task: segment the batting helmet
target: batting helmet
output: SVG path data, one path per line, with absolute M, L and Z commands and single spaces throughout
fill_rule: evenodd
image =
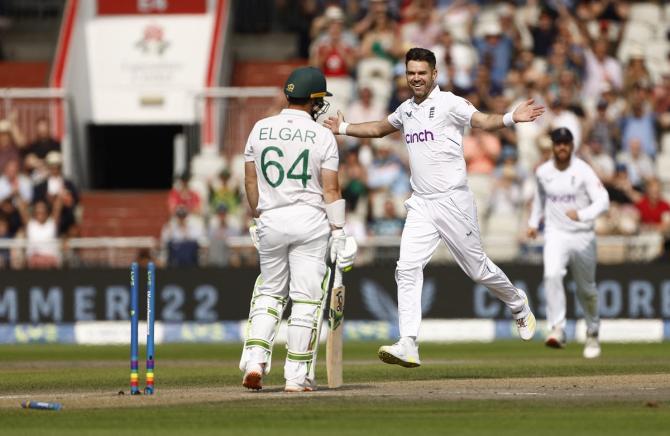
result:
M 288 78 L 285 85 L 284 90 L 286 96 L 292 98 L 322 98 L 328 96 L 332 96 L 332 94 L 326 90 L 326 80 L 324 75 L 318 68 L 312 67 L 302 67 L 293 71 Z

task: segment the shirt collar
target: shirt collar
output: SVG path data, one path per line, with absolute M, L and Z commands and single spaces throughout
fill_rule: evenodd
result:
M 301 110 L 285 108 L 281 112 L 281 114 L 305 117 L 305 118 L 312 119 L 310 115 L 306 112 Z
M 419 106 L 429 100 L 431 100 L 435 98 L 440 91 L 440 89 L 438 85 L 436 85 L 433 90 L 432 90 L 428 96 L 421 104 L 417 104 L 414 100 L 414 98 L 412 98 L 412 102 L 415 106 Z

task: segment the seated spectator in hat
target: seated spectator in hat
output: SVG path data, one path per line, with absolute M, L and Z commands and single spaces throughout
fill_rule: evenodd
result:
M 12 123 L 8 120 L 0 120 L 0 170 L 4 169 L 7 163 L 11 160 L 20 160 L 20 154 L 12 133 Z
M 11 159 L 6 163 L 0 178 L 0 201 L 19 195 L 24 202 L 31 203 L 33 199 L 33 186 L 29 178 L 20 172 L 20 163 L 18 159 Z
M 29 211 L 27 203 L 21 200 L 18 201 L 19 205 L 18 207 L 25 227 L 25 235 L 28 245 L 26 254 L 28 266 L 32 268 L 46 269 L 59 267 L 61 262 L 61 247 L 58 235 L 59 220 L 62 203 L 60 197 L 56 196 L 52 207 L 46 201 L 37 201 L 32 206 L 32 213 Z
M 665 235 L 670 236 L 670 205 L 666 200 L 662 198 L 661 191 L 661 186 L 658 179 L 652 178 L 647 181 L 644 195 L 637 195 L 637 200 L 635 205 L 640 214 L 640 221 L 641 225 L 651 230 L 660 232 Z
M 184 172 L 176 181 L 173 187 L 168 194 L 168 207 L 171 214 L 174 215 L 178 207 L 183 206 L 190 213 L 197 214 L 201 214 L 201 199 L 197 192 L 189 188 L 190 176 Z
M 210 218 L 208 226 L 208 238 L 210 243 L 208 253 L 208 264 L 218 266 L 239 266 L 241 262 L 239 258 L 229 245 L 229 238 L 235 236 L 239 236 L 239 232 L 228 224 L 228 209 L 224 203 L 220 203 L 216 209 L 216 214 Z
M 197 266 L 199 262 L 199 254 L 200 242 L 205 236 L 205 230 L 201 217 L 191 214 L 185 205 L 178 205 L 175 209 L 174 215 L 163 227 L 161 234 L 161 241 L 167 252 L 167 265 L 180 267 L 185 266 Z
M 53 206 L 56 197 L 59 197 L 62 203 L 58 233 L 62 236 L 75 236 L 77 230 L 76 213 L 76 209 L 79 203 L 79 194 L 78 190 L 73 182 L 62 175 L 62 159 L 61 154 L 57 151 L 53 151 L 48 153 L 44 160 L 49 172 L 49 175 L 46 180 L 36 185 L 33 191 L 33 202 L 44 201 Z
M 641 141 L 637 138 L 631 137 L 628 142 L 627 146 L 624 151 L 620 152 L 617 156 L 617 161 L 622 164 L 626 165 L 629 179 L 633 187 L 639 191 L 642 191 L 645 183 L 655 176 L 654 164 L 651 158 L 643 152 Z
M 484 66 L 491 71 L 491 79 L 494 84 L 499 87 L 503 86 L 508 72 L 511 66 L 513 50 L 513 41 L 506 35 L 502 33 L 502 29 L 499 21 L 496 17 L 482 24 L 482 28 L 483 37 L 478 37 L 473 40 L 478 53 L 481 64 L 480 68 Z

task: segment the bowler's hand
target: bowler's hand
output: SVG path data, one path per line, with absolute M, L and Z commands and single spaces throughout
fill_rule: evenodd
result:
M 566 216 L 570 218 L 571 220 L 575 221 L 579 221 L 579 219 L 577 211 L 573 209 L 566 211 Z
M 534 104 L 534 99 L 529 99 L 522 103 L 514 110 L 513 115 L 513 120 L 518 123 L 519 122 L 529 122 L 533 121 L 539 117 L 544 113 L 545 109 L 543 106 L 537 105 Z
M 530 227 L 530 228 L 527 229 L 527 237 L 532 240 L 536 239 L 538 234 L 538 230 L 539 229 Z
M 324 120 L 323 125 L 327 128 L 332 131 L 333 134 L 338 135 L 339 133 L 339 127 L 342 122 L 344 122 L 344 117 L 342 113 L 338 109 L 336 117 L 331 116 Z

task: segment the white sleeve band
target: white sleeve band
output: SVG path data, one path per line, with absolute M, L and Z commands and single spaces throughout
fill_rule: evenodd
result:
M 509 112 L 503 115 L 503 122 L 504 126 L 509 127 L 513 126 L 515 123 L 514 119 L 513 118 L 513 112 Z
M 340 228 L 344 227 L 345 223 L 345 204 L 346 204 L 344 199 L 339 199 L 325 206 L 327 217 L 330 224 L 336 227 Z
M 338 129 L 338 133 L 341 135 L 345 135 L 347 134 L 346 131 L 350 123 L 346 122 L 342 121 L 344 122 L 341 122 Z

